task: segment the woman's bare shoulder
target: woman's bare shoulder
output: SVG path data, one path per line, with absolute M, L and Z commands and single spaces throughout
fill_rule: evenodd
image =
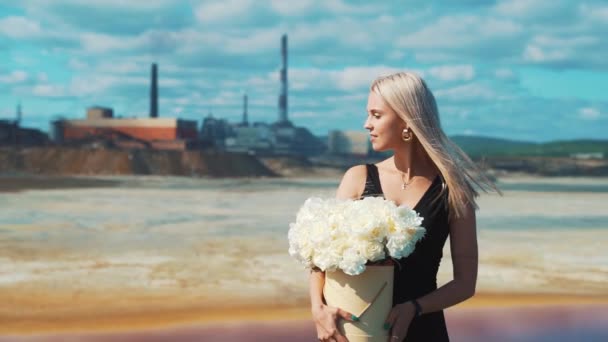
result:
M 350 168 L 343 174 L 342 180 L 337 190 L 336 197 L 340 199 L 354 199 L 359 198 L 362 194 L 364 190 L 366 177 L 367 177 L 367 170 L 366 165 L 360 164 L 362 165 L 357 165 Z

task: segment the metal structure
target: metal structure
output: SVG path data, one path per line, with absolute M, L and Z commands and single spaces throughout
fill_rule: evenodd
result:
M 279 113 L 278 124 L 289 124 L 288 115 L 288 64 L 287 35 L 283 35 L 281 41 L 281 50 L 282 60 L 280 74 L 280 80 L 281 84 L 278 104 L 279 108 Z
M 243 126 L 247 126 L 249 125 L 248 120 L 248 113 L 247 109 L 248 103 L 248 98 L 246 94 L 245 94 L 243 98 L 243 123 L 242 121 Z
M 157 72 L 157 64 L 153 63 L 151 67 L 151 77 L 150 100 L 150 118 L 158 118 L 158 95 Z

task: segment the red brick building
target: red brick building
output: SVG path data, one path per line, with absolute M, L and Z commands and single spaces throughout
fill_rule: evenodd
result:
M 162 149 L 185 149 L 188 141 L 196 141 L 198 133 L 196 121 L 167 118 L 93 118 L 89 119 L 63 120 L 54 123 L 55 127 L 54 131 L 55 141 L 63 143 L 73 143 L 97 138 L 113 140 L 119 144 L 131 147 L 144 146 Z

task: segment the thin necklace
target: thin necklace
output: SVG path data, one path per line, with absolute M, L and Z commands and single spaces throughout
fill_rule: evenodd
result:
M 412 177 L 407 183 L 405 180 L 405 174 L 403 173 L 401 173 L 402 183 L 401 189 L 404 190 L 412 183 L 414 179 Z

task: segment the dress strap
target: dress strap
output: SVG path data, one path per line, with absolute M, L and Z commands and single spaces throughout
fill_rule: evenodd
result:
M 373 193 L 378 194 L 383 194 L 383 191 L 380 183 L 378 170 L 375 164 L 366 164 L 367 172 L 367 179 L 366 183 L 369 183 L 370 183 L 371 180 L 371 184 L 373 187 Z M 366 184 L 366 188 L 369 186 Z

